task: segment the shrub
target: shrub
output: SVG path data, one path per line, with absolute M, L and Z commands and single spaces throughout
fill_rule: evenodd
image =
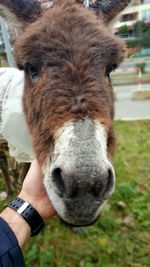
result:
M 142 63 L 137 63 L 136 65 L 136 69 L 139 70 L 140 69 L 142 73 L 145 73 L 145 69 L 146 63 L 144 62 L 140 62 Z

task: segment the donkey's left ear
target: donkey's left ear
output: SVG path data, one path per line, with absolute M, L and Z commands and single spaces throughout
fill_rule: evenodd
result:
M 20 27 L 18 28 L 23 28 L 28 24 L 33 22 L 40 16 L 41 16 L 43 8 L 42 7 L 40 3 L 40 1 L 32 0 L 0 0 L 0 16 L 2 16 L 8 23 L 15 24 L 15 26 Z
M 109 23 L 110 22 L 131 2 L 131 0 L 88 0 L 89 3 L 90 1 L 89 8 L 95 10 L 98 16 L 99 16 L 103 19 L 105 23 Z

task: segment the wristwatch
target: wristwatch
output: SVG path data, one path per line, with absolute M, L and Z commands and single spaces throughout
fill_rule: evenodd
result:
M 8 207 L 14 210 L 21 216 L 22 216 L 29 225 L 31 229 L 31 236 L 35 236 L 36 235 L 42 230 L 44 226 L 44 222 L 39 213 L 33 208 L 31 204 L 26 201 L 25 201 L 19 197 L 17 197 L 11 201 L 7 206 Z

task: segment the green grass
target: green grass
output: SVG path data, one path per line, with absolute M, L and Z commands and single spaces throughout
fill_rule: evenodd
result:
M 136 78 L 137 77 L 138 79 L 138 73 L 135 71 L 120 72 L 115 71 L 113 72 L 112 72 L 111 76 L 112 78 L 116 78 L 119 77 L 117 78 L 122 77 L 135 77 Z M 144 77 L 150 75 L 150 71 L 146 71 L 141 75 Z
M 42 234 L 29 240 L 24 248 L 24 253 L 27 267 L 146 267 L 150 266 L 150 207 L 149 203 L 150 199 L 150 186 L 149 182 L 150 172 L 150 120 L 145 121 L 131 122 L 123 122 L 117 121 L 114 123 L 116 131 L 117 141 L 117 149 L 114 162 L 116 172 L 117 182 L 116 191 L 106 207 L 101 217 L 95 225 L 85 228 L 76 230 L 66 226 L 61 223 L 58 218 L 47 221 L 47 226 Z M 4 190 L 4 185 L 1 179 L 0 186 Z M 129 216 L 129 222 L 126 224 L 124 220 Z M 5 203 L 1 202 L 1 209 Z M 123 201 L 123 205 L 119 202 Z
M 129 72 L 120 72 L 114 71 L 114 73 L 113 71 L 111 75 L 112 79 L 114 77 L 126 77 L 127 76 L 132 77 L 133 76 L 137 77 L 138 75 L 135 71 Z

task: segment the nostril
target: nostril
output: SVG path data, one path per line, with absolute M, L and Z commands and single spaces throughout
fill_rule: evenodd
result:
M 52 175 L 53 183 L 54 183 L 56 187 L 57 193 L 60 197 L 62 197 L 66 191 L 66 189 L 62 176 L 61 172 L 62 172 L 60 168 L 57 168 L 53 170 Z
M 71 198 L 76 197 L 76 196 L 78 193 L 78 187 L 77 183 L 73 177 L 72 176 L 68 176 L 61 168 L 57 168 L 52 171 L 52 179 L 54 186 L 55 184 L 55 189 L 54 189 L 57 195 L 59 195 L 61 197 Z
M 114 175 L 112 170 L 110 168 L 108 171 L 107 183 L 106 184 L 105 190 L 103 194 L 104 198 L 107 198 L 112 195 L 112 193 L 114 186 Z
M 95 197 L 99 197 L 103 194 L 104 190 L 104 184 L 100 181 L 98 181 L 94 183 L 91 188 L 90 193 Z
M 106 190 L 109 191 L 111 190 L 114 184 L 114 175 L 111 169 L 109 169 L 108 172 L 108 176 L 107 181 Z
M 101 177 L 96 181 L 95 182 L 91 187 L 90 189 L 90 193 L 95 197 L 98 198 L 102 198 L 100 197 L 104 198 L 104 197 L 108 198 L 108 197 L 112 191 L 112 189 L 114 186 L 114 175 L 112 170 L 110 169 L 109 169 L 106 175 Z

